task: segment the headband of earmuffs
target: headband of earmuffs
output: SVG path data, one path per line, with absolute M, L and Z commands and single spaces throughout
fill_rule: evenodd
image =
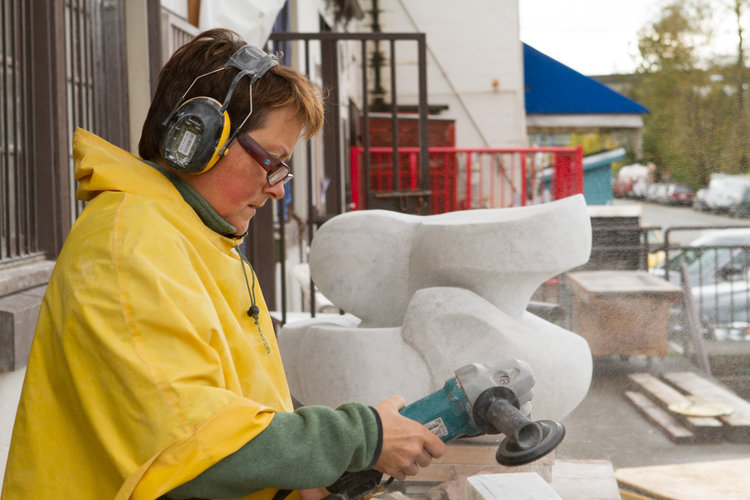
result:
M 191 174 L 199 174 L 207 171 L 215 165 L 252 113 L 252 85 L 274 66 L 278 65 L 277 57 L 251 45 L 244 45 L 232 55 L 223 67 L 200 75 L 195 79 L 175 105 L 162 124 L 164 128 L 160 144 L 160 153 L 169 166 L 179 171 Z M 199 79 L 231 67 L 240 70 L 232 82 L 222 103 L 210 97 L 200 96 L 185 100 L 190 90 Z M 230 137 L 231 124 L 227 109 L 239 81 L 245 77 L 249 78 L 250 95 L 249 100 L 251 109 L 241 123 Z

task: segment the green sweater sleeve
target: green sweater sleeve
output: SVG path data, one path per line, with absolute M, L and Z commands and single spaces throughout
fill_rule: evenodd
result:
M 193 479 L 166 494 L 162 499 L 175 500 L 199 498 L 238 498 L 266 488 L 299 489 L 323 487 L 333 483 L 345 472 L 353 472 L 371 468 L 379 457 L 382 445 L 382 429 L 379 417 L 374 409 L 358 403 L 347 403 L 335 409 L 319 406 L 302 407 L 294 412 L 278 412 L 266 429 L 236 452 L 226 457 Z

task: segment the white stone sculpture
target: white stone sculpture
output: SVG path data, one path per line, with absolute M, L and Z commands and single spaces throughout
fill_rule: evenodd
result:
M 572 411 L 584 397 L 591 381 L 592 357 L 585 339 L 526 311 L 530 298 L 544 281 L 587 262 L 591 249 L 591 225 L 582 194 L 546 204 L 514 208 L 472 210 L 428 216 L 417 216 L 379 210 L 350 212 L 327 221 L 316 234 L 310 252 L 310 271 L 319 291 L 348 314 L 315 318 L 286 324 L 279 333 L 279 344 L 293 395 L 303 403 L 334 406 L 350 400 L 373 404 L 398 393 L 410 403 L 442 387 L 458 368 L 470 363 L 487 363 L 506 358 L 518 358 L 530 364 L 535 380 L 532 418 L 560 420 Z

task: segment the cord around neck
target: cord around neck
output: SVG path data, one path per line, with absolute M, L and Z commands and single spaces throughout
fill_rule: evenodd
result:
M 250 263 L 246 259 L 239 246 L 234 247 L 240 258 L 242 270 L 249 296 L 251 300 L 251 305 L 247 311 L 247 315 L 253 318 L 256 325 L 262 342 L 267 353 L 271 352 L 270 347 L 264 335 L 259 322 L 259 316 L 260 310 L 256 302 L 255 283 L 256 285 L 256 275 Z M 252 279 L 252 286 L 250 283 L 247 276 L 246 265 L 250 268 L 250 272 Z

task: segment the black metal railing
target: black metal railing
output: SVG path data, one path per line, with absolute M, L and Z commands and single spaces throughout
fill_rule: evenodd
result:
M 665 231 L 665 256 L 663 266 L 651 271 L 664 276 L 666 280 L 682 286 L 685 290 L 689 290 L 705 334 L 716 335 L 717 329 L 743 331 L 747 333 L 750 317 L 750 226 L 682 226 L 670 228 Z M 706 231 L 711 230 L 716 235 L 714 239 L 707 239 L 688 245 L 672 244 L 671 234 L 676 231 Z M 727 239 L 727 230 L 735 230 L 731 237 Z
M 293 194 L 301 199 L 281 201 L 270 221 L 264 221 L 265 214 L 258 214 L 251 230 L 248 256 L 253 263 L 264 286 L 269 307 L 280 311 L 281 321 L 285 322 L 291 292 L 287 268 L 288 233 L 297 233 L 296 228 L 288 232 L 286 224 L 293 219 L 305 225 L 304 241 L 298 242 L 304 247 L 308 246 L 318 227 L 332 217 L 348 210 L 351 199 L 351 184 L 348 146 L 359 145 L 369 152 L 371 145 L 371 113 L 387 114 L 391 119 L 391 138 L 393 147 L 399 147 L 398 121 L 401 113 L 407 112 L 418 119 L 417 144 L 407 144 L 423 151 L 418 168 L 426 174 L 429 168 L 428 153 L 426 42 L 424 33 L 273 33 L 270 37 L 271 50 L 284 50 L 290 62 L 324 88 L 330 105 L 326 107 L 325 125 L 321 138 L 308 142 L 305 156 L 295 158 L 293 169 L 300 174 L 294 182 L 304 182 L 304 188 L 297 188 Z M 406 79 L 398 77 L 396 61 L 399 50 L 412 51 L 417 61 L 413 102 L 398 102 L 397 81 L 401 86 Z M 373 90 L 374 70 L 368 63 L 381 42 L 388 45 L 387 68 L 380 68 L 391 80 L 385 95 Z M 349 90 L 349 107 L 339 105 L 344 95 L 342 88 L 350 85 L 352 79 L 361 87 L 356 91 Z M 314 316 L 316 312 L 314 284 L 309 284 L 309 305 L 302 306 Z M 264 242 L 278 240 L 278 253 L 263 251 Z M 339 68 L 339 60 L 358 58 L 359 64 Z M 368 153 L 363 168 L 367 174 L 370 168 Z M 275 289 L 278 268 L 280 291 Z M 355 75 L 345 73 L 356 66 Z M 378 203 L 373 196 L 371 208 Z M 421 175 L 426 183 L 429 175 Z

